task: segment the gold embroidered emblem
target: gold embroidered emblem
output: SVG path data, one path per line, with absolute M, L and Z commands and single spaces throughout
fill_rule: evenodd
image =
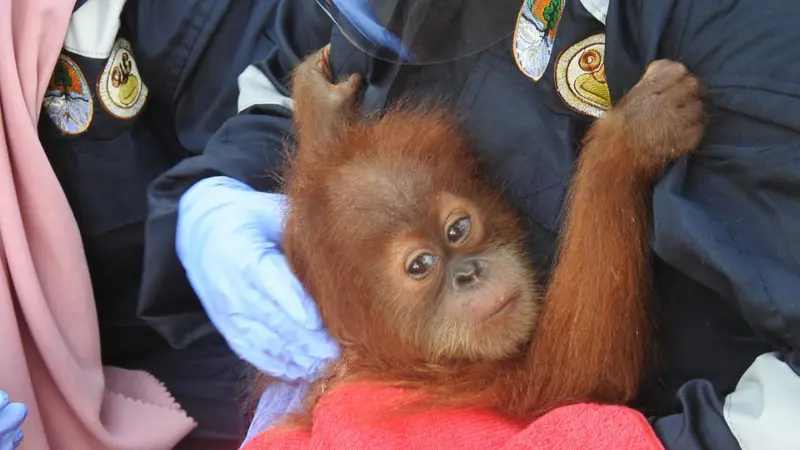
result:
M 48 84 L 43 101 L 44 110 L 55 125 L 63 133 L 69 135 L 77 135 L 87 130 L 93 118 L 93 100 L 88 84 L 81 70 L 75 62 L 67 56 L 62 54 L 58 59 L 53 73 Z
M 517 66 L 524 74 L 536 82 L 541 78 L 549 64 L 557 29 L 560 23 L 566 0 L 525 0 L 520 10 L 514 32 L 513 51 Z
M 611 107 L 611 98 L 606 78 L 604 55 L 605 47 L 605 34 L 600 33 L 589 37 L 565 49 L 558 57 L 554 73 L 556 89 L 563 102 L 577 112 L 591 116 L 598 117 Z
M 120 119 L 130 119 L 134 117 L 142 110 L 148 95 L 148 89 L 142 80 L 136 63 L 132 54 L 131 44 L 125 38 L 120 38 L 115 43 L 106 64 L 97 81 L 97 94 L 104 109 L 113 116 Z

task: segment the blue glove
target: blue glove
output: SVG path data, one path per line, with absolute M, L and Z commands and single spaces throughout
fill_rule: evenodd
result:
M 292 383 L 278 381 L 268 384 L 265 390 L 259 400 L 254 416 L 242 445 L 257 435 L 271 427 L 286 414 L 298 410 L 304 398 L 309 386 L 307 382 Z
M 325 330 L 315 304 L 295 277 L 279 247 L 282 237 L 285 196 L 277 194 L 261 193 L 234 179 L 219 176 L 202 180 L 190 188 L 180 199 L 176 239 L 176 252 L 186 271 L 188 279 L 213 323 L 236 354 L 263 372 L 277 378 L 290 381 L 313 378 L 327 362 L 338 357 L 339 348 Z
M 21 403 L 10 403 L 8 395 L 4 392 L 0 390 L 0 450 L 13 450 L 17 448 L 23 439 L 23 432 L 21 427 L 27 415 L 27 409 L 25 405 Z

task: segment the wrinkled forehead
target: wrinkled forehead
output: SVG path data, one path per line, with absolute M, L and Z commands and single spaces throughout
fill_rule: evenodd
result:
M 337 209 L 336 213 L 344 222 L 340 225 L 345 226 L 349 223 L 360 228 L 354 231 L 363 237 L 399 233 L 409 228 L 422 229 L 436 224 L 435 205 L 440 188 L 432 177 L 423 170 L 412 165 L 402 167 L 380 166 L 369 164 L 353 164 L 342 167 L 329 186 L 329 193 L 333 207 Z

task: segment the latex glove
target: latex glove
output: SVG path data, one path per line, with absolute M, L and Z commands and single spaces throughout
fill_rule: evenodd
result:
M 269 383 L 264 392 L 260 398 L 254 416 L 242 445 L 246 443 L 254 437 L 272 426 L 287 413 L 298 410 L 304 398 L 309 386 L 306 382 L 291 383 L 280 381 Z
M 23 432 L 21 427 L 27 415 L 27 409 L 25 405 L 21 403 L 10 403 L 8 395 L 4 392 L 0 390 L 0 450 L 12 450 L 17 448 L 23 439 Z
M 324 364 L 338 356 L 338 344 L 331 339 L 324 328 L 316 306 L 291 271 L 278 245 L 281 241 L 285 208 L 283 195 L 258 192 L 236 180 L 221 176 L 202 180 L 187 191 L 180 199 L 176 239 L 176 250 L 191 283 L 210 319 L 236 354 L 267 374 L 285 380 L 312 379 Z

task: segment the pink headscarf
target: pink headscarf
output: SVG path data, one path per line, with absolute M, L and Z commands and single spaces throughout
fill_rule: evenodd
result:
M 99 334 L 93 295 L 79 231 L 66 199 L 38 139 L 37 122 L 46 88 L 61 49 L 75 1 L 58 0 L 0 0 L 0 176 L 0 349 L 0 389 L 6 391 L 12 400 L 27 404 L 30 412 L 24 426 L 25 438 L 20 448 L 34 450 L 63 449 L 170 449 L 196 426 L 158 381 L 147 373 L 101 366 Z

